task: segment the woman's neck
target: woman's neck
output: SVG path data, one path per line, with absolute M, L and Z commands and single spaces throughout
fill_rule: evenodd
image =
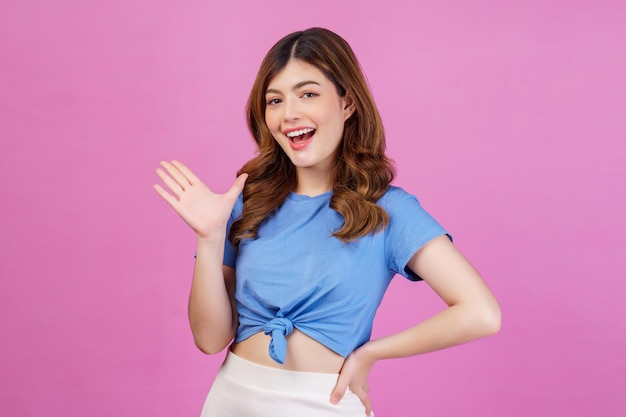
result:
M 311 196 L 311 197 L 323 194 L 331 190 L 332 188 L 331 177 L 330 172 L 322 172 L 315 170 L 311 170 L 304 168 L 299 168 L 297 171 L 297 184 L 294 193 L 302 195 Z

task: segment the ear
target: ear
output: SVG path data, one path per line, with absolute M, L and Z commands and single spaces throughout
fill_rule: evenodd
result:
M 344 109 L 343 107 L 344 115 L 344 123 L 353 114 L 356 108 L 356 104 L 355 101 L 350 93 L 351 92 L 346 92 L 345 96 L 343 97 L 343 101 Z

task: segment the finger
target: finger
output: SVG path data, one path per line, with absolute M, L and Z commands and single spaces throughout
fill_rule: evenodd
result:
M 371 403 L 370 398 L 366 391 L 365 390 L 361 390 L 353 393 L 360 399 L 366 410 L 365 413 L 368 417 L 369 416 L 371 415 Z
M 340 377 L 336 385 L 331 394 L 331 398 L 330 400 L 331 404 L 338 404 L 339 402 L 343 397 L 344 396 L 347 389 L 347 383 L 344 383 L 341 377 Z
M 166 169 L 169 174 L 179 185 L 183 191 L 187 189 L 191 185 L 189 181 L 181 171 L 173 164 L 166 161 L 161 161 L 160 165 L 165 169 Z
M 170 163 L 174 166 L 183 174 L 191 185 L 193 185 L 201 182 L 201 180 L 187 167 L 182 163 L 180 161 L 174 160 Z
M 159 167 L 156 171 L 157 174 L 161 179 L 164 183 L 176 197 L 176 198 L 180 198 L 181 194 L 184 190 L 179 183 L 175 181 L 168 175 L 162 170 Z
M 236 198 L 242 191 L 244 187 L 246 181 L 248 177 L 248 173 L 244 173 L 237 177 L 237 178 L 231 187 L 228 192 L 231 196 L 232 197 Z
M 153 186 L 154 188 L 161 197 L 171 206 L 175 209 L 178 202 L 178 200 L 170 194 L 158 184 L 154 184 Z

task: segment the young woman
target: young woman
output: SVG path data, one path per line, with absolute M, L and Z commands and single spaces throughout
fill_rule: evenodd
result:
M 221 351 L 234 340 L 205 403 L 202 417 L 281 416 L 372 416 L 367 380 L 371 368 L 378 360 L 416 355 L 464 343 L 499 331 L 501 318 L 498 304 L 478 273 L 453 245 L 447 233 L 421 206 L 414 196 L 390 184 L 394 176 L 393 167 L 384 153 L 385 141 L 381 120 L 355 55 L 344 39 L 325 29 L 315 28 L 287 35 L 271 48 L 261 65 L 247 104 L 248 127 L 258 147 L 258 155 L 244 165 L 229 192 L 216 195 L 181 162 L 163 162 L 157 173 L 169 191 L 156 184 L 156 190 L 197 234 L 197 252 L 189 305 L 189 318 L 196 346 L 208 355 Z M 449 306 L 434 316 L 399 333 L 369 341 L 375 312 L 394 274 L 425 281 Z

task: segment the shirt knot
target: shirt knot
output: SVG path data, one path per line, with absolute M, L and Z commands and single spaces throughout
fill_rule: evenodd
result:
M 271 335 L 271 339 L 269 347 L 269 354 L 271 358 L 280 364 L 284 364 L 286 353 L 286 344 L 287 346 L 286 336 L 292 332 L 294 328 L 293 324 L 289 319 L 282 317 L 275 317 L 264 325 L 264 333 L 267 335 Z

